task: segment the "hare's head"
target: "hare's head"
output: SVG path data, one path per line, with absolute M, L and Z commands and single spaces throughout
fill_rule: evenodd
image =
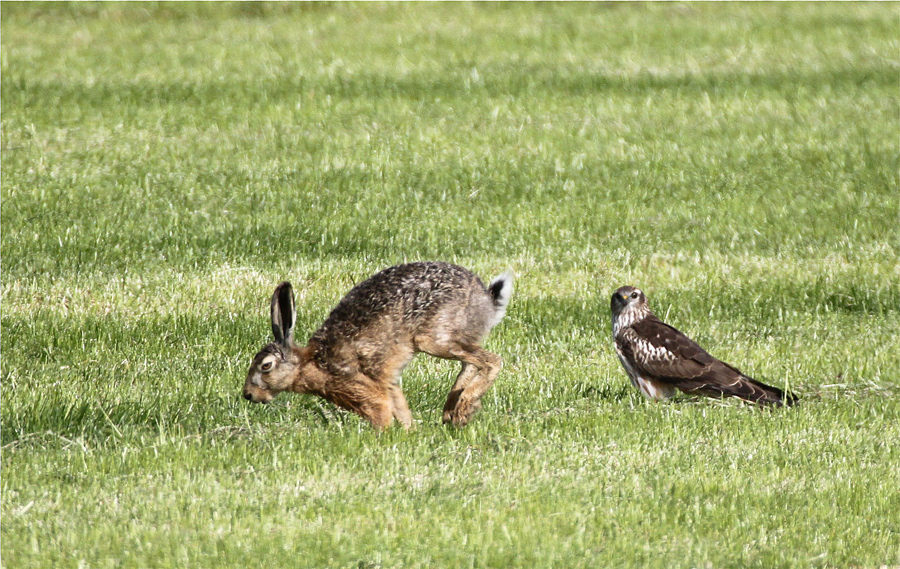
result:
M 293 293 L 290 283 L 284 281 L 276 287 L 271 303 L 271 312 L 272 328 L 275 340 L 264 347 L 253 359 L 243 390 L 243 398 L 258 403 L 268 403 L 281 392 L 291 389 L 295 378 L 302 363 L 293 340 L 293 329 L 295 321 L 295 311 Z

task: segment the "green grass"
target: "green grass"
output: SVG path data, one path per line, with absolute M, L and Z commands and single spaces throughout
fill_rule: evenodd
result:
M 900 564 L 900 170 L 897 4 L 371 4 L 35 4 L 2 3 L 2 203 L 2 375 L 0 532 L 2 567 L 874 567 Z M 413 259 L 453 260 L 488 278 L 511 266 L 519 278 L 508 316 L 486 343 L 507 362 L 477 419 L 463 430 L 440 426 L 440 410 L 457 364 L 418 357 L 404 373 L 404 385 L 418 428 L 375 433 L 357 418 L 315 398 L 285 395 L 269 406 L 251 406 L 238 397 L 251 356 L 268 340 L 267 301 L 276 282 L 289 278 L 297 291 L 298 337 L 313 331 L 352 284 L 391 264 Z M 800 392 L 800 407 L 768 412 L 735 403 L 681 397 L 665 405 L 647 402 L 630 386 L 612 351 L 607 298 L 622 284 L 641 285 L 657 313 L 754 377 Z

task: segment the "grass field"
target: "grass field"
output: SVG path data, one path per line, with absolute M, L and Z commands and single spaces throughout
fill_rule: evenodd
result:
M 900 565 L 900 51 L 899 4 L 283 4 L 20 4 L 2 3 L 2 480 L 0 540 L 2 567 L 726 567 L 872 567 Z M 440 410 L 458 365 L 421 356 L 405 372 L 403 382 L 418 428 L 377 433 L 356 417 L 312 397 L 285 395 L 269 406 L 251 406 L 239 396 L 250 357 L 269 339 L 268 300 L 279 279 L 295 283 L 299 339 L 311 333 L 350 286 L 390 264 L 417 259 L 456 261 L 488 279 L 511 266 L 519 278 L 508 316 L 485 343 L 507 362 L 476 420 L 463 430 L 440 425 Z M 765 412 L 738 403 L 682 397 L 665 404 L 647 402 L 631 387 L 612 350 L 608 296 L 624 283 L 642 286 L 658 314 L 752 376 L 799 392 L 800 407 Z

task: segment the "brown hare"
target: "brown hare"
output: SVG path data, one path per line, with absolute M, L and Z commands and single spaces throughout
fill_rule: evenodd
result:
M 444 406 L 442 422 L 464 426 L 480 408 L 480 399 L 493 383 L 502 366 L 502 358 L 479 347 L 483 338 L 504 317 L 513 289 L 513 275 L 511 270 L 496 278 L 486 288 L 478 277 L 467 269 L 443 262 L 415 262 L 387 268 L 354 287 L 338 304 L 303 348 L 294 342 L 295 307 L 291 285 L 284 281 L 276 287 L 271 303 L 272 328 L 275 339 L 254 357 L 243 390 L 243 396 L 253 402 L 267 403 L 282 391 L 316 394 L 367 419 L 377 429 L 387 428 L 394 418 L 407 429 L 414 423 L 407 402 L 398 382 L 402 370 L 417 352 L 423 352 L 437 357 L 458 360 L 463 364 Z

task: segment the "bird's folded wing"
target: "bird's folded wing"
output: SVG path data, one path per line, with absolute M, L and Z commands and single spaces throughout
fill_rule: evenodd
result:
M 698 383 L 717 382 L 733 382 L 742 375 L 738 370 L 718 360 L 677 329 L 653 317 L 637 322 L 633 327 L 635 334 L 633 342 L 634 361 L 639 371 L 669 382 L 678 383 L 682 381 L 699 380 Z M 690 387 L 683 385 L 683 389 Z

